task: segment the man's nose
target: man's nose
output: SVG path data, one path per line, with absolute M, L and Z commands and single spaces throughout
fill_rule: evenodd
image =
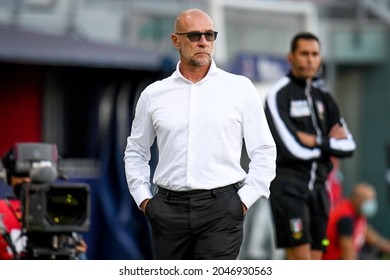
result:
M 200 38 L 199 42 L 203 43 L 207 43 L 208 41 L 206 39 L 205 34 L 202 34 Z

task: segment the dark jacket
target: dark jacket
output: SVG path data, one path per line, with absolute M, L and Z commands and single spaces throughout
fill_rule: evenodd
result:
M 312 84 L 307 84 L 305 80 L 294 77 L 290 71 L 286 76 L 279 80 L 267 96 L 265 110 L 269 125 L 277 146 L 277 162 L 276 179 L 292 181 L 299 184 L 307 184 L 310 189 L 316 186 L 323 186 L 332 167 L 330 156 L 343 157 L 351 156 L 356 147 L 355 143 L 352 136 L 349 132 L 343 119 L 340 115 L 338 107 L 331 95 L 322 88 L 319 80 L 314 80 Z M 321 144 L 313 148 L 308 147 L 301 143 L 295 132 L 300 131 L 316 135 Z M 337 123 L 343 126 L 348 132 L 348 137 L 345 139 L 336 139 L 328 137 L 331 128 Z

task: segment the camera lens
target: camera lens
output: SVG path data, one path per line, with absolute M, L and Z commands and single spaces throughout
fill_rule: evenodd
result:
M 47 197 L 47 213 L 49 222 L 53 224 L 60 225 L 80 225 L 85 219 L 86 200 L 85 193 L 81 190 L 73 189 L 75 190 L 65 189 L 64 190 L 58 189 L 53 189 L 48 192 Z

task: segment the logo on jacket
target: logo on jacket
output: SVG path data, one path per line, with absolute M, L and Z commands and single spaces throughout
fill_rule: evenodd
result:
M 303 232 L 302 234 L 303 227 L 302 220 L 299 218 L 293 218 L 295 219 L 290 219 L 290 230 L 292 234 L 292 237 L 297 240 L 302 238 Z
M 305 117 L 310 116 L 310 108 L 309 104 L 307 100 L 292 100 L 290 103 L 290 117 L 295 118 L 301 117 Z

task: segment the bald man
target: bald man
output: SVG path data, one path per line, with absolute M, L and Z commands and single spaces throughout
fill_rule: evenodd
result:
M 157 259 L 235 259 L 239 252 L 243 234 L 243 220 L 247 210 L 260 198 L 269 198 L 269 185 L 275 174 L 276 147 L 266 120 L 261 101 L 254 85 L 245 77 L 228 73 L 217 67 L 213 59 L 215 41 L 217 37 L 213 21 L 206 12 L 196 9 L 183 11 L 176 19 L 171 41 L 181 56 L 175 72 L 169 77 L 148 86 L 142 93 L 138 102 L 130 136 L 128 136 L 124 159 L 126 175 L 130 193 L 138 206 L 146 215 L 151 225 L 154 256 Z M 153 196 L 150 189 L 150 148 L 157 137 L 159 160 L 152 182 L 157 185 L 158 192 Z M 247 174 L 241 167 L 240 159 L 244 138 L 251 163 Z
M 327 230 L 327 234 L 329 241 L 329 245 L 322 259 L 338 259 L 351 260 L 359 258 L 359 253 L 363 246 L 367 244 L 378 247 L 382 251 L 386 253 L 390 253 L 390 241 L 383 237 L 370 226 L 368 224 L 367 219 L 375 215 L 377 210 L 376 192 L 374 187 L 370 184 L 366 183 L 359 183 L 354 186 L 350 199 L 343 201 L 334 208 L 330 214 L 329 222 Z

